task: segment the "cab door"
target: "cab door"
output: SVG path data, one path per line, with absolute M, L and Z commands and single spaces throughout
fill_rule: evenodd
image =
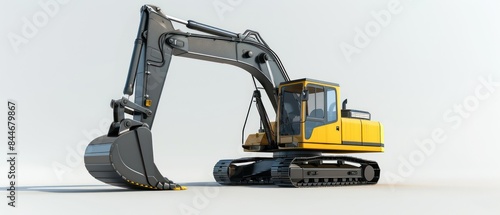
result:
M 305 109 L 304 142 L 311 143 L 336 144 L 341 144 L 341 124 L 338 100 L 338 87 L 315 84 L 309 83 L 306 88 L 308 93 L 308 98 L 305 104 Z

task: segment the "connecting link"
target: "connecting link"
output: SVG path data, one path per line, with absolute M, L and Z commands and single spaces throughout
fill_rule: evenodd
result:
M 130 119 L 125 118 L 125 113 L 132 115 L 142 114 L 146 117 L 152 116 L 152 111 L 133 102 L 124 97 L 118 100 L 112 100 L 110 105 L 113 110 L 113 121 L 108 132 L 108 136 L 118 136 L 122 131 L 128 130 L 132 128 L 144 126 L 148 127 L 148 125 L 136 120 Z
M 152 111 L 133 102 L 124 97 L 120 98 L 122 99 L 116 100 L 112 100 L 111 103 L 111 108 L 115 109 L 119 108 L 123 108 L 125 109 L 124 112 L 125 112 L 132 115 L 136 114 L 138 112 L 143 114 L 148 117 L 152 115 Z

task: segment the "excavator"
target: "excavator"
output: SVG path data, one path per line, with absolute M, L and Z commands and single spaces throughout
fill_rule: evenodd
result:
M 236 33 L 191 20 L 185 21 L 162 13 L 159 7 L 152 5 L 144 5 L 141 9 L 141 18 L 122 98 L 110 101 L 113 112 L 113 120 L 107 134 L 95 139 L 87 146 L 84 157 L 85 166 L 90 174 L 98 180 L 111 185 L 134 189 L 159 190 L 183 190 L 187 188 L 163 176 L 158 169 L 153 158 L 152 128 L 172 56 L 182 57 L 231 65 L 250 73 L 255 87 L 251 104 L 255 104 L 260 120 L 260 129 L 255 133 L 250 134 L 242 144 L 244 151 L 272 154 L 272 156 L 250 157 L 217 161 L 213 169 L 214 180 L 222 185 L 257 185 L 272 184 L 284 187 L 338 186 L 375 184 L 379 181 L 380 169 L 377 162 L 343 155 L 349 153 L 384 152 L 384 133 L 382 123 L 371 120 L 370 112 L 347 109 L 347 99 L 340 104 L 340 88 L 338 84 L 306 78 L 291 80 L 277 54 L 267 45 L 258 32 L 247 29 L 244 33 Z M 266 94 L 276 115 L 275 121 L 270 120 L 262 100 L 261 89 Z M 183 25 L 199 33 L 184 32 L 173 28 L 173 22 Z M 132 96 L 134 101 L 128 100 Z

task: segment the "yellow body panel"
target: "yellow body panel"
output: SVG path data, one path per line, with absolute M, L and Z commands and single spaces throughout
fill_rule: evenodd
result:
M 244 151 L 258 151 L 263 147 L 269 145 L 269 143 L 267 140 L 267 135 L 263 132 L 260 132 L 256 133 L 248 135 L 243 145 Z M 272 132 L 276 131 L 276 122 L 271 122 L 271 129 L 274 131 Z
M 262 132 L 258 132 L 260 133 L 256 133 L 248 135 L 248 136 L 244 144 L 244 146 L 255 146 L 268 145 L 268 142 L 266 138 L 266 134 Z
M 342 141 L 349 142 L 362 142 L 362 136 L 363 138 L 362 131 L 362 127 L 361 120 L 359 119 L 347 118 L 343 118 L 341 119 L 342 123 Z
M 368 120 L 361 119 L 347 118 L 342 118 L 342 141 L 349 143 L 372 144 L 379 144 L 383 143 L 383 127 L 380 122 Z
M 302 140 L 302 142 L 319 143 L 341 144 L 341 138 L 340 123 L 336 122 L 337 123 L 333 123 L 320 126 L 313 129 L 312 134 L 310 138 L 305 140 Z M 337 125 L 339 128 L 339 130 L 336 130 Z
M 361 120 L 362 126 L 362 142 L 365 143 L 382 143 L 381 138 L 381 125 L 379 122 L 366 120 Z

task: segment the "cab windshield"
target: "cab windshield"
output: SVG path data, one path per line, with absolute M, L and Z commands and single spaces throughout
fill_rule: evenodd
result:
M 301 110 L 301 95 L 303 88 L 302 83 L 283 87 L 282 88 L 280 104 L 280 125 L 279 132 L 280 130 L 280 135 L 284 136 L 289 135 L 300 135 Z

